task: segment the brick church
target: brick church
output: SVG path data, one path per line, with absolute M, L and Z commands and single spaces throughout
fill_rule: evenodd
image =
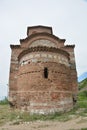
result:
M 25 39 L 21 39 L 20 41 L 20 45 L 10 45 L 11 49 L 11 62 L 10 66 L 9 87 L 9 101 L 12 107 L 27 111 L 32 114 L 34 113 L 41 114 L 46 114 L 58 112 L 68 111 L 73 108 L 73 107 L 76 102 L 76 96 L 78 91 L 77 82 L 77 77 L 76 66 L 75 62 L 74 49 L 75 45 L 64 45 L 65 41 L 65 39 L 61 39 L 53 34 L 53 31 L 51 27 L 43 26 L 32 26 L 27 28 L 27 36 Z

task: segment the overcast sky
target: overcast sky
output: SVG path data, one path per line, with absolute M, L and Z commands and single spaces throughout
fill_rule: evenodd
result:
M 10 44 L 19 44 L 19 40 L 26 37 L 27 27 L 30 26 L 39 25 L 52 26 L 54 35 L 58 36 L 60 38 L 66 39 L 66 44 L 75 44 L 75 49 L 76 65 L 78 76 L 82 74 L 83 72 L 87 72 L 87 63 L 86 59 L 87 55 L 87 39 L 86 41 L 87 35 L 87 0 L 0 0 L 0 95 L 4 96 L 7 92 L 7 86 L 9 78 L 9 74 L 10 60 L 11 53 Z

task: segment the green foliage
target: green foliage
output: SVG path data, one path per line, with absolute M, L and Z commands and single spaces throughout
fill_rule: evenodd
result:
M 83 128 L 80 130 L 87 130 L 87 128 Z
M 6 98 L 0 101 L 0 105 L 4 105 L 9 104 L 8 99 L 5 97 Z
M 78 84 L 79 88 L 79 90 L 80 90 L 85 87 L 87 86 L 87 78 Z
M 81 108 L 87 108 L 87 90 L 83 91 L 78 94 L 78 107 Z
M 27 112 L 20 113 L 20 111 L 17 116 L 15 112 L 15 114 L 14 118 L 11 114 L 12 119 L 18 119 L 16 121 L 18 120 L 22 122 L 34 121 L 39 120 L 44 120 L 42 121 L 50 120 L 54 120 L 67 121 L 69 119 L 67 115 L 66 117 L 66 114 L 58 113 L 46 115 L 41 114 L 43 115 L 35 114 L 31 115 Z M 16 117 L 17 118 L 15 118 L 15 117 Z
M 83 101 L 85 102 L 81 101 L 78 101 L 78 108 L 87 108 L 87 102 Z
M 87 79 L 83 80 L 83 81 L 79 83 L 79 90 L 82 90 L 84 87 L 84 90 L 83 91 L 79 91 L 78 98 L 78 106 L 79 108 L 83 108 L 87 109 L 87 90 L 85 89 L 87 86 Z
M 87 101 L 87 90 L 84 91 L 80 92 L 79 92 L 78 96 L 78 100 L 81 101 Z
M 81 128 L 81 130 L 87 130 L 87 128 Z M 77 130 L 75 129 L 68 129 L 71 130 Z

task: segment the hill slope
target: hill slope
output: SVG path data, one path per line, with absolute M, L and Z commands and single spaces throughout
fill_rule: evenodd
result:
M 87 72 L 84 73 L 78 77 L 78 82 L 80 82 L 87 78 Z
M 87 90 L 87 78 L 85 79 L 78 84 L 79 88 L 80 92 L 81 91 Z

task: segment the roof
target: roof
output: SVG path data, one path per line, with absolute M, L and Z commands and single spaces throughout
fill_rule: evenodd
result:
M 28 36 L 29 32 L 30 29 L 34 29 L 41 28 L 48 29 L 52 32 L 50 33 L 53 34 L 52 29 L 52 27 L 39 25 L 37 26 L 31 26 L 27 27 L 27 34 Z

